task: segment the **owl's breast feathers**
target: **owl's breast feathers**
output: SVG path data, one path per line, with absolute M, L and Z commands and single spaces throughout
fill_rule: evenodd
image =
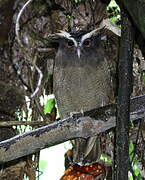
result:
M 113 94 L 113 92 L 111 76 L 109 69 L 108 64 L 106 60 L 105 60 L 98 65 L 97 64 L 93 66 L 87 65 L 87 64 L 81 67 L 73 66 L 67 66 L 62 68 L 61 66 L 57 66 L 55 67 L 54 76 L 54 94 L 55 94 L 59 110 L 62 117 L 63 118 L 70 115 L 70 112 L 78 112 L 82 110 L 84 111 L 99 107 L 109 103 L 112 98 Z

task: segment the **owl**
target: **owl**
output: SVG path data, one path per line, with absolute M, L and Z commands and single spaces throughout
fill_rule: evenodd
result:
M 64 118 L 69 116 L 71 112 L 80 112 L 90 110 L 104 105 L 109 104 L 113 91 L 112 80 L 108 60 L 104 50 L 103 45 L 104 30 L 100 28 L 92 31 L 82 31 L 70 32 L 70 33 L 62 31 L 56 34 L 59 46 L 58 47 L 55 60 L 53 79 L 53 88 L 61 118 Z M 91 163 L 97 161 L 100 155 L 100 144 L 99 140 L 97 137 L 98 136 L 85 139 L 81 138 L 74 140 L 73 155 L 73 163 L 82 164 L 86 164 Z

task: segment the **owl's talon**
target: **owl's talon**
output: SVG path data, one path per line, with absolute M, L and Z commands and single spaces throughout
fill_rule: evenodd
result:
M 82 108 L 80 112 L 70 112 L 70 117 L 73 118 L 77 117 L 84 116 L 84 112 Z
M 81 111 L 82 116 L 84 116 L 84 112 L 82 108 Z
M 70 112 L 70 117 L 72 118 L 76 117 L 79 113 L 80 112 Z

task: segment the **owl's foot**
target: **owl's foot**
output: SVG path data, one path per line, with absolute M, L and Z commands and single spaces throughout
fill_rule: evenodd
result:
M 70 117 L 72 118 L 76 117 L 81 113 L 77 112 L 70 112 Z
M 79 112 L 70 112 L 70 117 L 73 118 L 77 117 L 78 118 L 84 116 L 84 111 L 82 110 Z

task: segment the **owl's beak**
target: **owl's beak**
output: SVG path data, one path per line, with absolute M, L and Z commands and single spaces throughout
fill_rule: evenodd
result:
M 79 60 L 81 55 L 81 50 L 79 46 L 77 49 L 77 53 Z

